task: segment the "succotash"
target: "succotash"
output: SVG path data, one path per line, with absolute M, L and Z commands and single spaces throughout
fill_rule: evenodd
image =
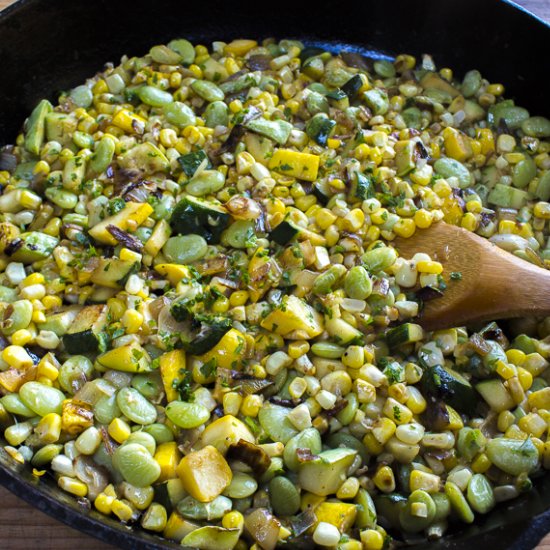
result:
M 437 69 L 429 56 L 374 61 L 350 52 L 331 53 L 290 40 L 215 42 L 208 47 L 177 39 L 140 57 L 127 58 L 59 97 L 56 107 L 44 99 L 34 108 L 17 140 L 0 152 L 0 394 L 0 418 L 6 453 L 105 515 L 188 546 L 208 550 L 270 549 L 289 543 L 350 549 L 378 550 L 410 537 L 438 538 L 532 488 L 531 479 L 550 466 L 550 369 L 550 319 L 521 319 L 503 329 L 493 322 L 475 332 L 459 327 L 427 334 L 415 321 L 425 299 L 437 297 L 462 278 L 424 253 L 403 259 L 391 242 L 442 221 L 460 226 L 541 267 L 550 266 L 550 122 L 503 98 L 504 85 L 489 82 L 473 69 L 458 81 L 450 68 Z

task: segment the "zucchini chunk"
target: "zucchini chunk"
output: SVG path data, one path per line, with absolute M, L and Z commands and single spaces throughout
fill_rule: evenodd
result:
M 209 244 L 217 244 L 220 242 L 221 234 L 228 224 L 230 220 L 230 215 L 224 207 L 207 200 L 190 196 L 186 196 L 175 207 L 170 220 L 170 225 L 177 234 L 197 234 L 202 235 Z
M 394 348 L 402 345 L 420 341 L 422 340 L 424 334 L 421 326 L 413 323 L 405 323 L 403 324 L 391 329 L 386 333 L 386 340 L 390 348 Z
M 95 284 L 111 288 L 118 288 L 124 285 L 131 274 L 136 273 L 139 269 L 140 263 L 126 260 L 122 260 L 118 258 L 100 258 L 98 267 L 92 272 L 91 281 Z
M 48 315 L 45 322 L 38 325 L 40 330 L 52 331 L 59 337 L 65 335 L 75 320 L 81 309 L 79 306 L 71 306 L 62 311 Z
M 218 316 L 211 316 L 200 314 L 186 321 L 185 326 L 180 334 L 180 337 L 184 350 L 193 355 L 202 355 L 206 353 L 216 346 L 227 332 L 231 329 L 232 324 L 230 319 Z
M 500 412 L 514 407 L 515 403 L 512 397 L 500 379 L 491 379 L 480 382 L 475 386 L 477 390 L 493 411 Z
M 426 368 L 421 380 L 422 389 L 428 395 L 434 398 L 442 400 L 458 411 L 466 411 L 471 413 L 476 407 L 478 401 L 478 397 L 477 393 L 468 380 L 455 370 L 439 365 Z
M 107 323 L 107 315 L 108 309 L 106 305 L 93 305 L 84 307 L 77 315 L 63 338 L 63 342 L 68 353 L 75 355 L 95 352 L 100 351 L 105 351 L 105 340 L 103 331 Z

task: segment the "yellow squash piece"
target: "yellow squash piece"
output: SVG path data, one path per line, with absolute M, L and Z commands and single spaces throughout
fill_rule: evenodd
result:
M 113 246 L 117 246 L 118 242 L 107 229 L 110 224 L 124 231 L 133 231 L 142 224 L 153 211 L 152 205 L 145 203 L 127 202 L 123 210 L 112 216 L 106 218 L 89 230 L 89 234 L 97 241 L 103 244 L 107 244 Z
M 232 471 L 224 457 L 215 447 L 209 445 L 198 451 L 192 452 L 185 456 L 180 462 L 177 468 L 178 475 L 185 489 L 192 497 L 201 502 L 210 502 L 220 495 L 231 482 L 232 478 Z
M 162 482 L 170 479 L 174 479 L 178 477 L 177 468 L 181 458 L 181 454 L 178 449 L 176 441 L 161 443 L 157 448 L 154 457 L 161 469 L 161 474 L 157 481 L 158 482 Z
M 341 533 L 347 532 L 352 526 L 355 521 L 357 513 L 357 508 L 355 504 L 340 502 L 332 502 L 324 501 L 315 508 L 315 515 L 317 519 L 317 523 L 322 522 L 330 523 L 338 528 Z
M 274 170 L 279 173 L 307 181 L 315 181 L 318 175 L 319 161 L 319 157 L 313 154 L 297 152 L 289 149 L 277 149 L 271 158 L 268 165 L 269 169 Z
M 179 380 L 180 376 L 186 368 L 186 356 L 183 350 L 178 349 L 164 354 L 160 357 L 160 371 L 166 396 L 168 402 L 170 402 L 178 399 L 178 393 L 174 386 L 174 381 Z
M 122 109 L 116 113 L 112 120 L 112 124 L 123 130 L 127 133 L 131 134 L 136 133 L 140 134 L 144 131 L 146 120 L 139 116 L 125 109 Z
M 199 525 L 184 518 L 174 510 L 168 520 L 163 532 L 163 537 L 170 540 L 173 540 L 179 543 L 186 535 L 199 528 Z
M 240 530 L 235 528 L 229 529 L 217 526 L 204 526 L 188 534 L 182 541 L 182 545 L 189 547 L 196 548 L 200 550 L 232 550 L 236 545 L 240 537 Z
M 63 431 L 72 436 L 76 436 L 93 425 L 93 411 L 86 405 L 82 403 L 77 403 L 72 399 L 63 401 L 62 406 L 62 418 L 61 427 Z
M 261 322 L 262 328 L 276 333 L 288 339 L 310 339 L 315 337 L 322 333 L 324 329 L 323 324 L 323 316 L 304 301 L 297 297 L 292 295 L 284 296 L 279 306 L 266 316 Z
M 226 415 L 209 424 L 202 434 L 197 445 L 202 447 L 211 446 L 215 447 L 220 453 L 225 454 L 231 445 L 237 443 L 242 439 L 250 443 L 256 443 L 255 437 L 246 425 L 242 421 L 231 415 Z
M 174 288 L 182 279 L 191 279 L 192 277 L 188 267 L 183 265 L 177 264 L 163 263 L 165 264 L 159 264 L 155 266 L 155 270 L 162 276 L 167 278 L 171 284 Z
M 448 127 L 443 131 L 445 149 L 447 156 L 461 162 L 465 161 L 472 157 L 473 153 L 470 143 L 470 138 L 461 132 L 453 128 Z
M 246 39 L 236 39 L 229 43 L 224 47 L 224 52 L 227 54 L 232 54 L 236 57 L 241 57 L 243 56 L 258 45 L 257 41 Z
M 137 343 L 126 344 L 108 351 L 101 355 L 97 359 L 97 364 L 101 367 L 126 372 L 136 373 L 141 372 L 149 372 L 151 369 L 149 358 L 145 350 Z
M 170 237 L 171 233 L 171 229 L 169 223 L 165 220 L 161 218 L 156 225 L 150 237 L 145 244 L 144 247 L 145 252 L 153 257 L 155 257 L 166 243 Z
M 448 82 L 442 78 L 437 74 L 433 72 L 428 72 L 420 81 L 420 85 L 425 89 L 433 88 L 447 93 L 453 98 L 459 95 L 459 91 L 455 88 Z
M 215 359 L 217 367 L 229 369 L 230 368 L 240 370 L 240 363 L 246 352 L 246 341 L 243 334 L 239 331 L 235 329 L 230 329 L 221 339 L 216 346 L 205 354 L 197 357 L 201 362 L 206 363 Z

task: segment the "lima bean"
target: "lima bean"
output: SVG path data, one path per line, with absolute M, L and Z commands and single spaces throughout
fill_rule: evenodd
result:
M 472 182 L 472 176 L 468 169 L 461 163 L 455 159 L 443 157 L 437 160 L 434 164 L 434 168 L 437 173 L 445 178 L 456 177 L 461 188 L 468 187 Z
M 372 294 L 372 282 L 366 269 L 361 266 L 355 266 L 349 270 L 345 278 L 344 287 L 346 293 L 350 298 L 360 300 L 365 300 Z
M 539 138 L 543 138 L 550 137 L 550 120 L 544 117 L 538 116 L 527 118 L 522 124 L 521 127 L 524 133 L 529 136 Z
M 296 514 L 300 508 L 300 495 L 294 483 L 291 482 L 288 478 L 281 476 L 277 476 L 272 479 L 269 485 L 269 497 L 274 512 L 279 516 L 288 516 Z
M 144 431 L 134 431 L 122 445 L 134 444 L 138 444 L 143 446 L 149 452 L 151 456 L 154 456 L 156 449 L 156 442 L 153 436 Z
M 173 401 L 165 408 L 166 415 L 173 423 L 182 428 L 187 429 L 195 428 L 205 423 L 210 417 L 210 413 L 206 407 L 197 403 L 192 403 L 180 401 Z
M 185 65 L 190 65 L 194 62 L 195 58 L 195 48 L 188 40 L 184 39 L 175 39 L 168 43 L 168 47 L 178 53 L 181 59 L 181 63 Z
M 224 490 L 224 495 L 233 499 L 239 499 L 248 497 L 252 495 L 256 492 L 258 485 L 254 478 L 247 474 L 242 472 L 234 472 L 230 485 Z
M 179 502 L 177 506 L 178 512 L 185 517 L 198 520 L 205 520 L 209 521 L 222 518 L 227 512 L 231 511 L 232 507 L 232 502 L 229 498 L 220 495 L 212 501 L 208 503 L 202 503 L 190 496 L 186 497 Z
M 388 247 L 378 247 L 366 252 L 361 258 L 365 268 L 372 273 L 377 273 L 385 270 L 394 264 L 397 258 L 397 254 L 394 248 Z
M 146 85 L 141 87 L 137 92 L 138 96 L 142 102 L 153 107 L 162 107 L 166 105 L 171 104 L 174 100 L 172 96 L 169 92 L 164 91 L 154 86 L 150 86 Z
M 508 474 L 516 476 L 522 473 L 530 473 L 537 467 L 539 458 L 537 448 L 529 437 L 524 440 L 510 439 L 503 437 L 491 439 L 487 444 L 486 449 L 487 455 L 493 464 Z
M 214 128 L 217 126 L 227 126 L 229 122 L 229 111 L 228 107 L 225 102 L 221 101 L 214 101 L 208 105 L 204 112 L 205 125 L 210 128 Z
M 127 482 L 136 487 L 146 487 L 151 485 L 159 478 L 161 471 L 160 466 L 145 447 L 137 443 L 132 443 L 119 446 L 113 455 L 113 465 Z
M 200 80 L 196 79 L 190 86 L 193 91 L 199 96 L 210 103 L 218 101 L 223 101 L 225 97 L 224 92 L 217 85 L 212 82 L 205 80 Z
M 123 414 L 132 421 L 137 424 L 145 425 L 154 423 L 157 418 L 157 413 L 156 409 L 140 392 L 133 388 L 122 388 L 117 395 L 117 404 Z
M 171 124 L 179 128 L 184 128 L 188 126 L 196 124 L 196 117 L 192 109 L 184 103 L 176 101 L 163 106 L 163 111 L 167 121 Z
M 321 438 L 319 432 L 314 428 L 308 428 L 286 441 L 283 457 L 284 462 L 288 469 L 292 471 L 297 471 L 300 463 L 297 456 L 297 449 L 302 448 L 309 449 L 315 456 L 321 452 L 322 448 Z
M 474 96 L 477 92 L 481 86 L 482 82 L 482 76 L 480 72 L 476 70 L 471 70 L 465 74 L 461 87 L 462 95 L 467 98 Z
M 200 197 L 220 191 L 223 187 L 225 183 L 225 175 L 217 170 L 204 170 L 198 175 L 193 177 L 191 181 L 186 185 L 186 190 L 189 194 Z
M 114 140 L 108 136 L 104 136 L 97 145 L 95 151 L 90 160 L 90 168 L 97 174 L 101 174 L 106 170 L 112 161 L 116 147 Z
M 312 291 L 315 294 L 320 295 L 329 293 L 348 270 L 341 264 L 337 264 L 332 266 L 326 271 L 317 276 L 313 284 Z
M 169 262 L 179 264 L 186 264 L 194 262 L 204 257 L 208 250 L 208 246 L 206 240 L 199 235 L 193 234 L 182 235 L 169 238 L 163 248 L 163 253 Z
M 478 512 L 484 514 L 490 511 L 495 506 L 495 500 L 493 490 L 487 478 L 482 474 L 474 474 L 469 481 L 467 492 L 467 499 L 471 507 Z
M 64 393 L 57 389 L 40 383 L 31 381 L 22 385 L 19 391 L 19 395 L 23 403 L 36 414 L 40 416 L 44 416 L 50 413 L 54 413 L 61 414 L 62 410 L 62 404 L 65 399 Z

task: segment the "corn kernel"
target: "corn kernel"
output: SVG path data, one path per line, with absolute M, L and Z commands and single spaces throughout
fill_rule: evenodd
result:
M 33 363 L 32 359 L 24 348 L 18 345 L 10 345 L 5 348 L 2 352 L 2 357 L 5 362 L 12 367 L 23 370 L 27 368 L 32 367 Z
M 129 522 L 133 515 L 133 510 L 129 503 L 124 500 L 114 499 L 111 506 L 111 510 L 113 514 L 114 514 L 122 521 Z
M 468 212 L 464 214 L 460 223 L 462 228 L 467 230 L 473 232 L 477 229 L 478 221 L 476 217 L 473 213 L 469 212 Z
M 253 418 L 257 417 L 258 413 L 261 408 L 263 403 L 263 399 L 261 395 L 253 394 L 245 397 L 241 406 L 241 414 L 245 416 Z
M 142 314 L 136 310 L 132 309 L 127 309 L 124 313 L 121 319 L 121 321 L 125 328 L 128 334 L 133 334 L 137 333 L 143 324 L 144 318 Z
M 397 221 L 393 227 L 393 231 L 398 237 L 408 238 L 415 234 L 416 229 L 416 225 L 414 219 L 409 219 L 411 218 L 405 219 L 402 218 Z
M 492 464 L 490 460 L 485 453 L 480 453 L 474 460 L 472 463 L 472 470 L 476 473 L 484 473 L 490 468 Z
M 235 392 L 228 392 L 223 395 L 222 402 L 224 414 L 229 415 L 237 416 L 241 407 L 243 401 L 243 397 L 239 393 Z
M 242 513 L 238 511 L 234 510 L 225 514 L 222 519 L 222 526 L 227 529 L 242 529 L 244 525 L 244 517 Z
M 310 347 L 309 343 L 305 340 L 298 340 L 290 343 L 288 347 L 288 354 L 292 359 L 297 359 L 305 354 L 309 351 Z
M 112 505 L 115 498 L 114 496 L 109 496 L 104 493 L 100 493 L 96 498 L 94 502 L 94 505 L 97 510 L 105 515 L 110 515 L 112 511 Z
M 363 550 L 381 550 L 384 546 L 385 540 L 382 534 L 374 529 L 368 529 L 360 532 L 360 537 L 362 545 Z
M 388 466 L 381 466 L 378 470 L 374 476 L 373 481 L 376 486 L 381 492 L 389 494 L 394 491 L 396 486 L 395 482 L 395 478 L 392 469 Z
M 108 433 L 113 439 L 119 443 L 123 443 L 129 437 L 131 433 L 131 429 L 129 425 L 123 420 L 119 418 L 114 418 L 111 422 L 108 427 Z
M 339 488 L 336 494 L 337 498 L 344 500 L 349 499 L 353 499 L 357 494 L 360 487 L 359 480 L 355 477 L 349 477 Z
M 88 491 L 87 485 L 73 478 L 66 476 L 61 476 L 58 480 L 58 486 L 64 491 L 79 497 L 85 497 Z
M 531 373 L 522 367 L 517 367 L 517 375 L 520 383 L 524 391 L 526 391 L 530 389 L 533 383 L 533 377 Z
M 486 92 L 493 95 L 497 97 L 502 95 L 504 92 L 504 87 L 503 85 L 499 83 L 494 83 L 496 84 L 491 84 L 487 87 Z
M 13 345 L 19 346 L 23 347 L 34 339 L 32 335 L 27 329 L 21 329 L 12 334 L 11 341 Z
M 441 274 L 443 270 L 443 267 L 441 263 L 436 261 L 429 261 L 424 260 L 416 262 L 416 266 L 417 270 L 420 273 L 436 274 L 437 275 Z

